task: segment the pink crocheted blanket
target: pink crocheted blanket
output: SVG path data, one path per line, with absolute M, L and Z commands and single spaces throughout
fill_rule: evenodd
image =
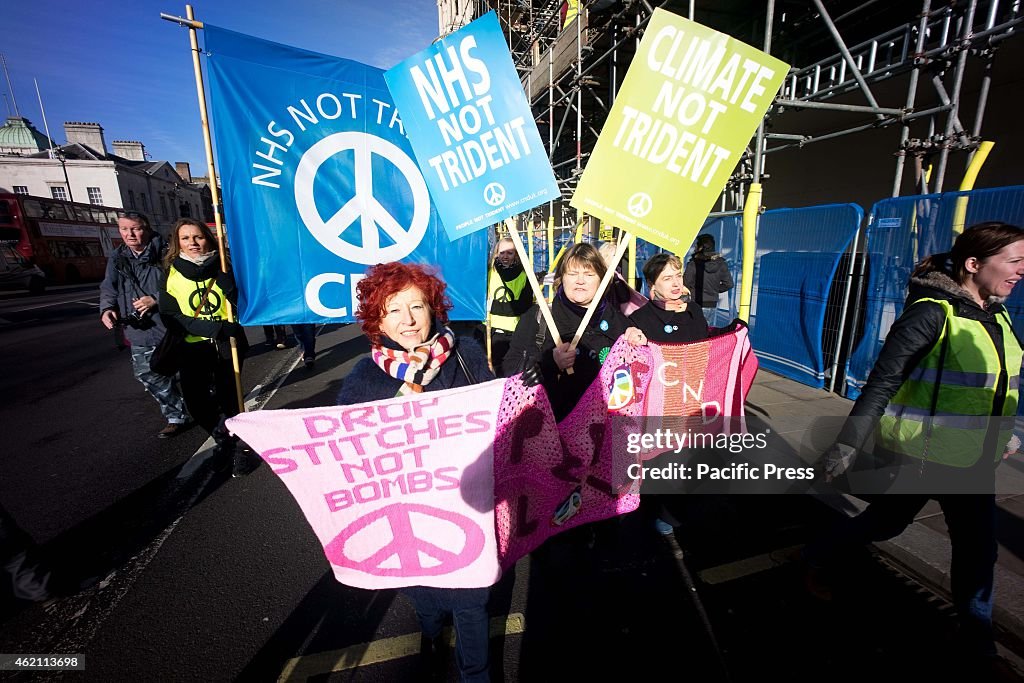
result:
M 743 325 L 731 333 L 696 344 L 632 347 L 620 340 L 611 350 L 598 377 L 568 416 L 557 426 L 545 393 L 541 387 L 524 388 L 517 377 L 452 390 L 414 395 L 358 405 L 244 413 L 228 421 L 228 428 L 253 447 L 292 493 L 322 545 L 337 579 L 347 585 L 373 589 L 420 585 L 444 587 L 478 587 L 492 585 L 506 569 L 558 532 L 637 509 L 639 501 L 635 481 L 618 485 L 623 460 L 611 436 L 646 429 L 649 415 L 699 416 L 706 425 L 720 415 L 740 415 L 757 366 Z

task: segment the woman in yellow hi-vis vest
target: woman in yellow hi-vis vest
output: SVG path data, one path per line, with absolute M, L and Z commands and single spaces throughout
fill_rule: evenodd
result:
M 848 469 L 873 433 L 875 461 L 889 462 L 890 486 L 884 477 L 874 480 L 876 490 L 857 490 L 872 502 L 864 512 L 841 523 L 831 534 L 805 548 L 804 557 L 810 566 L 811 589 L 822 589 L 821 570 L 837 566 L 844 552 L 864 543 L 895 537 L 908 526 L 930 498 L 938 501 L 944 513 L 952 548 L 952 597 L 960 622 L 959 641 L 968 664 L 979 667 L 998 665 L 992 631 L 992 589 L 997 547 L 995 532 L 995 470 L 1000 461 L 1016 452 L 1021 443 L 1013 432 L 1023 351 L 1003 303 L 1024 275 L 1024 229 L 991 221 L 973 226 L 957 238 L 950 252 L 928 257 L 913 270 L 906 308 L 889 331 L 875 365 L 838 438 L 822 462 L 826 482 L 843 475 L 854 488 L 859 468 Z
M 245 450 L 236 452 L 236 439 L 228 434 L 223 425 L 224 419 L 239 414 L 229 340 L 235 337 L 240 361 L 249 345 L 240 324 L 227 320 L 228 306 L 235 306 L 237 299 L 237 291 L 232 271 L 221 272 L 216 238 L 206 225 L 193 219 L 184 218 L 178 221 L 171 231 L 169 251 L 165 259 L 168 269 L 166 284 L 160 299 L 160 310 L 169 328 L 175 326 L 185 334 L 182 366 L 180 372 L 181 389 L 190 414 L 217 442 L 216 458 L 223 463 L 232 458 L 233 476 L 246 474 L 251 459 Z

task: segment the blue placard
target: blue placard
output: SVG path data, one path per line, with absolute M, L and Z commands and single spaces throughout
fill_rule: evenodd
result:
M 487 258 L 485 233 L 451 245 L 443 230 L 380 69 L 231 32 L 206 24 L 204 33 L 209 60 L 212 112 L 232 262 L 240 288 L 240 319 L 243 324 L 279 324 L 353 320 L 356 307 L 355 285 L 370 265 L 395 260 L 433 264 L 448 284 L 448 294 L 454 304 L 451 319 L 478 320 L 483 318 Z
M 450 238 L 454 240 L 561 196 L 496 15 L 492 11 L 387 71 L 384 75 L 410 136 L 418 162 Z

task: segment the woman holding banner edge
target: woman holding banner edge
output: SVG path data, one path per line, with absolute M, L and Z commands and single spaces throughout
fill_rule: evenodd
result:
M 691 301 L 690 292 L 684 283 L 682 262 L 679 257 L 668 253 L 659 253 L 647 260 L 642 269 L 651 297 L 649 302 L 629 316 L 629 320 L 638 327 L 652 342 L 670 344 L 703 341 L 709 337 L 708 325 L 701 308 Z M 680 525 L 677 516 L 673 514 L 667 498 L 660 495 L 657 499 L 657 515 L 654 528 L 667 540 L 675 556 L 681 559 L 683 554 L 674 535 L 674 528 Z
M 345 378 L 337 399 L 340 406 L 392 398 L 409 394 L 456 388 L 494 379 L 482 350 L 473 339 L 455 337 L 446 325 L 452 305 L 445 294 L 446 284 L 421 265 L 392 262 L 372 266 L 357 286 L 359 305 L 356 316 L 371 344 L 370 356 L 360 360 Z M 462 682 L 480 682 L 489 681 L 488 666 L 489 630 L 487 608 L 490 588 L 444 588 L 413 586 L 402 590 L 413 602 L 422 630 L 421 657 L 425 675 L 431 679 L 443 671 L 443 651 L 442 628 L 447 613 L 452 615 L 455 629 L 457 662 Z
M 647 343 L 647 337 L 637 327 L 631 327 L 628 320 L 606 295 L 597 304 L 597 309 L 583 333 L 576 349 L 570 350 L 568 342 L 556 347 L 541 318 L 539 305 L 535 305 L 520 318 L 503 365 L 505 377 L 524 372 L 524 382 L 543 382 L 557 422 L 567 416 L 596 377 L 612 345 L 623 335 L 635 346 Z M 585 242 L 573 246 L 564 253 L 555 271 L 555 296 L 551 306 L 551 313 L 562 339 L 573 339 L 588 307 L 594 302 L 599 285 L 607 270 L 605 261 L 595 247 Z M 568 368 L 573 368 L 573 374 L 565 373 Z

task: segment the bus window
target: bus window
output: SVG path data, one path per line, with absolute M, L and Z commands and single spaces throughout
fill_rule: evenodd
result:
M 68 214 L 63 204 L 44 200 L 30 200 L 26 199 L 23 204 L 25 211 L 26 217 L 37 218 L 63 220 L 69 220 Z
M 13 217 L 10 201 L 0 199 L 0 225 L 13 225 Z

